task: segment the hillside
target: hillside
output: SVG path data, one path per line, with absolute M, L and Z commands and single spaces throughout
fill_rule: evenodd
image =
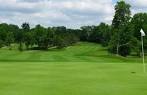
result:
M 7 50 L 9 49 L 5 47 L 5 48 L 0 49 L 0 61 L 3 62 L 91 62 L 108 63 L 115 63 L 113 62 L 120 63 L 128 62 L 133 63 L 141 63 L 141 58 L 135 57 L 126 57 L 128 58 L 123 57 L 119 57 L 115 55 L 112 55 L 107 52 L 106 48 L 105 48 L 100 45 L 94 43 L 80 42 L 72 46 L 62 49 L 50 49 L 46 51 L 34 50 L 25 51 L 21 52 L 16 49 L 15 48 L 14 46 L 12 50 Z

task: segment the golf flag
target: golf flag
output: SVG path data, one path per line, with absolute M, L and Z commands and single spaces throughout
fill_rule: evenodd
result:
M 141 30 L 140 33 L 141 31 L 141 36 L 145 36 L 145 33 L 142 28 Z
M 144 51 L 144 47 L 143 38 L 145 35 L 145 31 L 144 33 L 143 29 L 140 30 L 141 35 L 142 47 L 142 54 L 143 58 L 142 56 L 143 60 L 143 62 L 144 74 L 146 71 L 146 67 L 145 60 Z

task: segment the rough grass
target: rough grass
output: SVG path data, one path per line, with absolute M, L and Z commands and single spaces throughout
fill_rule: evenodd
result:
M 141 63 L 141 58 L 128 57 L 128 58 L 119 57 L 112 55 L 108 54 L 105 49 L 98 45 L 90 43 L 79 43 L 79 44 L 67 48 L 62 50 L 50 50 L 46 52 L 44 51 L 28 51 L 20 52 L 16 50 L 9 51 L 7 48 L 0 50 L 0 95 L 147 95 L 147 73 L 143 73 L 143 67 Z

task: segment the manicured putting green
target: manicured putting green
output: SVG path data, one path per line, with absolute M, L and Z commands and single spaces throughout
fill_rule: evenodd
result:
M 21 62 L 23 63 L 16 62 L 8 63 L 2 62 L 4 63 L 0 63 L 0 95 L 147 95 L 147 74 L 143 73 L 142 66 L 141 64 L 127 64 L 123 63 L 119 64 L 108 63 L 110 64 L 102 63 L 103 64 L 98 63 L 76 62 L 78 63 L 72 62 L 65 62 L 45 63 L 39 62 L 35 63 L 31 62 Z

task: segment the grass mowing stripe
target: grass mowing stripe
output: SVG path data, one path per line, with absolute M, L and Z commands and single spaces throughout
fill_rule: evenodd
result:
M 16 50 L 11 50 L 11 51 L 3 49 L 0 49 L 0 61 L 7 61 L 12 62 L 10 61 L 16 62 L 14 61 L 23 62 L 38 62 L 55 62 L 62 61 L 67 62 L 65 61 L 72 62 L 70 61 L 75 62 L 89 62 L 87 61 L 92 62 L 116 62 L 114 63 L 121 62 L 127 62 L 131 63 L 133 62 L 138 63 L 136 62 L 141 62 L 141 58 L 137 57 L 128 57 L 126 58 L 108 54 L 108 52 L 102 46 L 92 43 L 88 43 L 84 42 L 86 43 L 79 43 L 73 46 L 71 46 L 67 48 L 59 50 L 57 49 L 51 50 L 51 49 L 47 51 L 42 51 L 32 50 L 20 52 Z M 145 57 L 145 61 L 147 61 L 146 59 Z

